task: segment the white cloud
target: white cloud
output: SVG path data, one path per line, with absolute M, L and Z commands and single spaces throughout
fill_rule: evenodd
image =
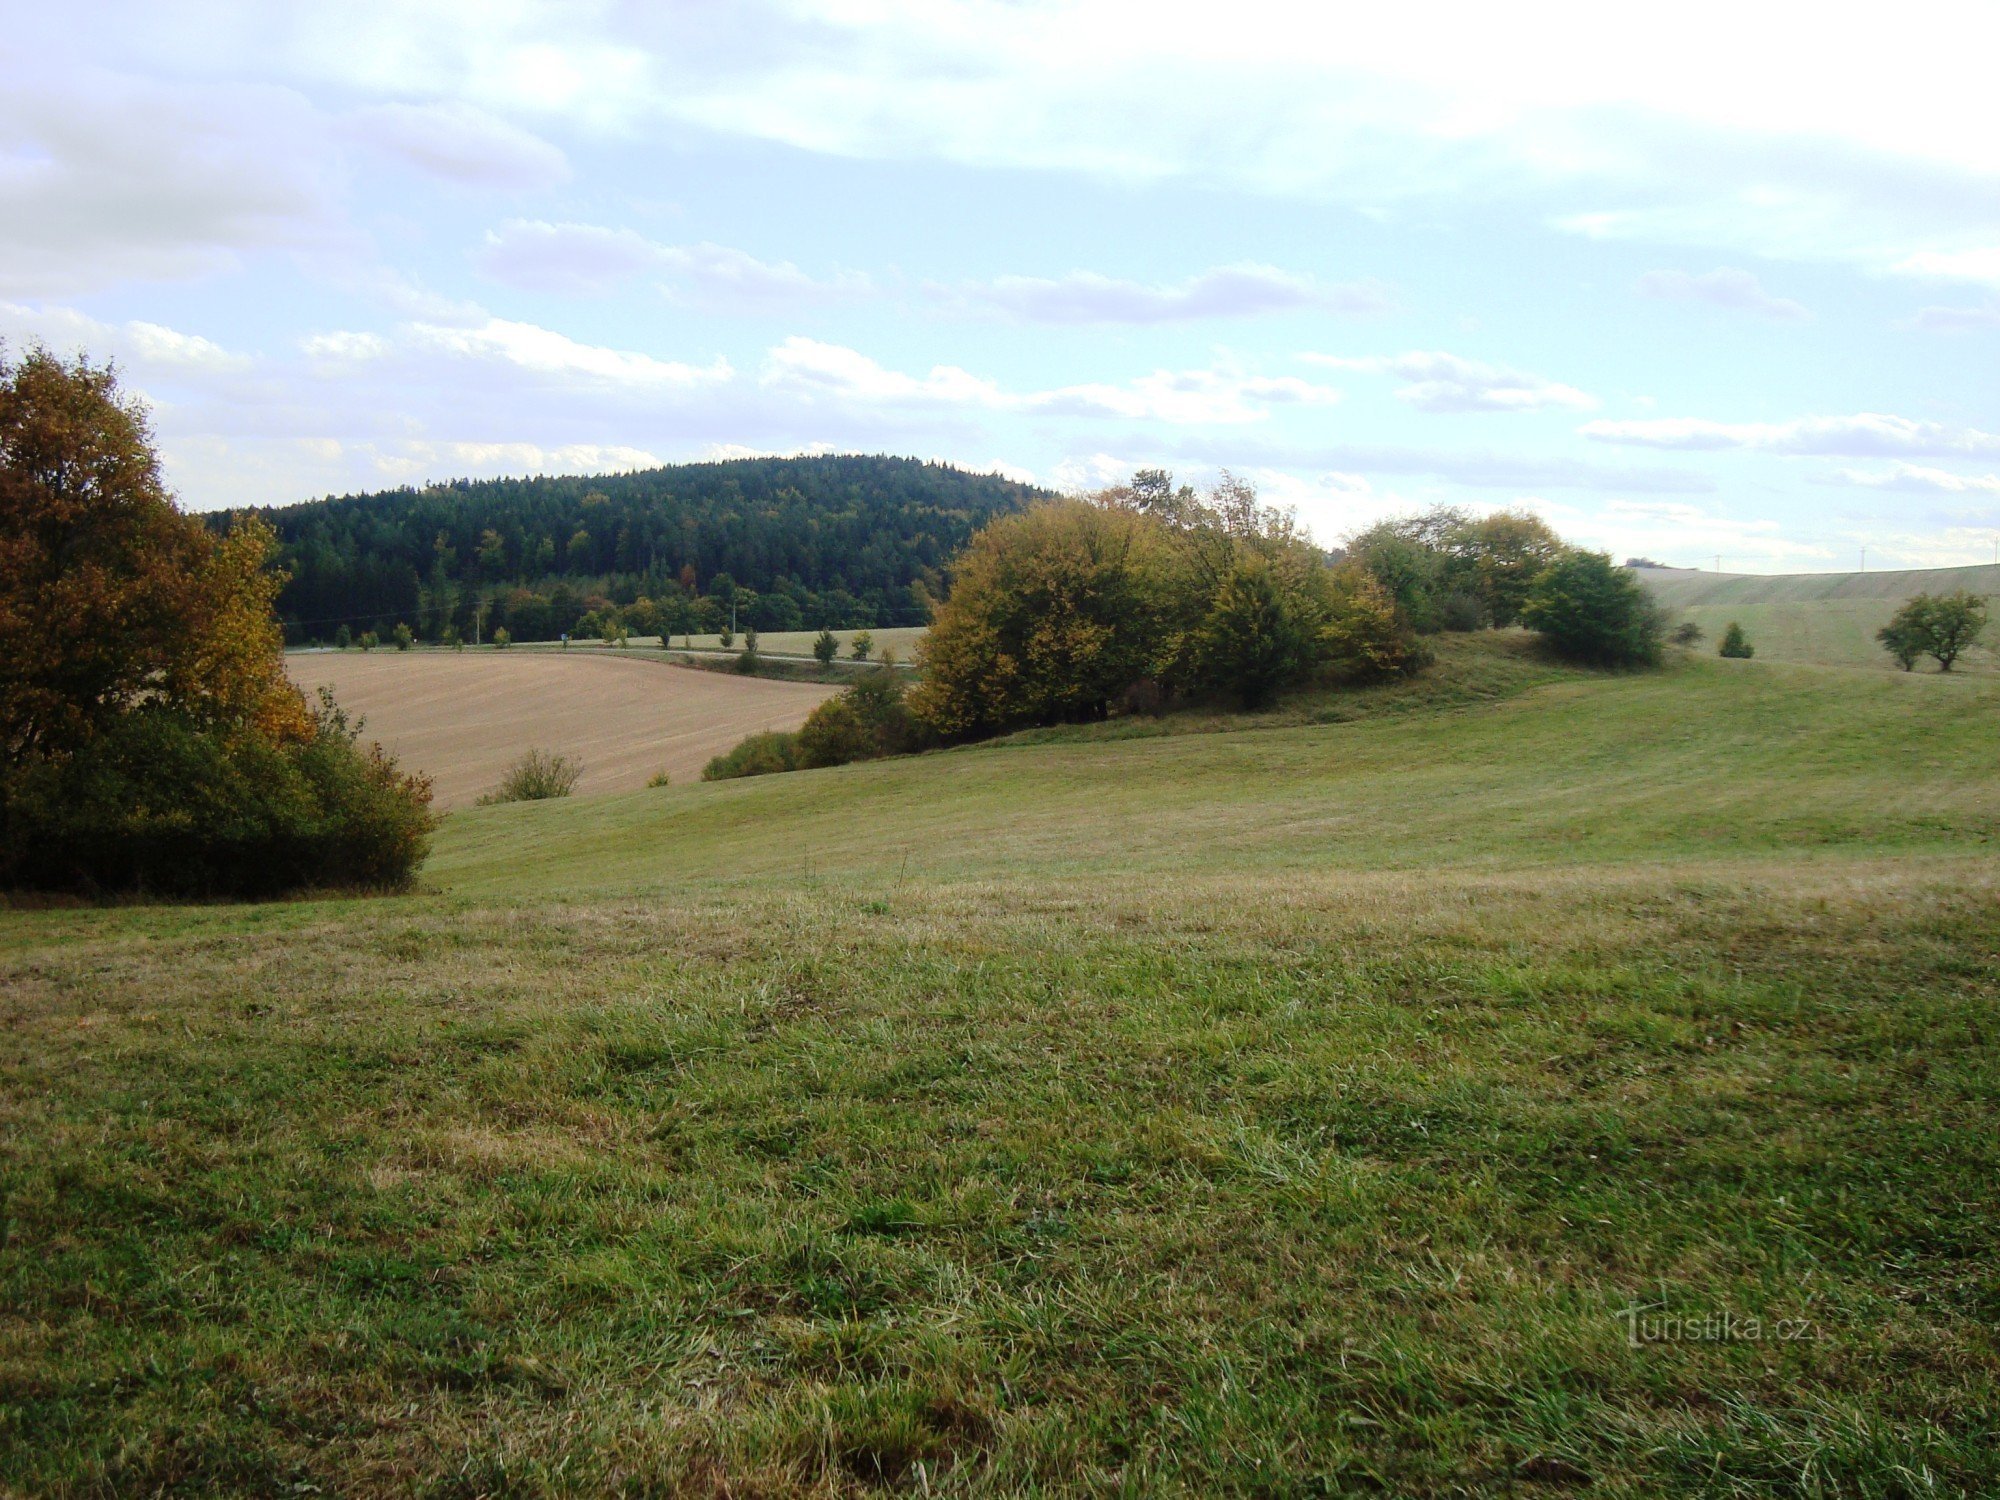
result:
M 765 261 L 736 248 L 706 242 L 682 246 L 657 242 L 628 229 L 516 219 L 488 233 L 476 261 L 483 275 L 521 290 L 603 296 L 647 274 L 664 274 L 668 293 L 683 300 L 692 292 L 699 300 L 735 303 L 808 300 L 865 293 L 871 285 L 866 277 L 846 272 L 825 280 L 816 280 L 788 261 Z
M 1316 309 L 1345 313 L 1376 313 L 1390 305 L 1386 289 L 1374 281 L 1329 284 L 1264 265 L 1244 264 L 1213 269 L 1174 285 L 1150 285 L 1080 270 L 1056 279 L 1007 276 L 965 288 L 965 296 L 1025 321 L 1058 324 L 1123 323 L 1144 324 L 1248 316 L 1278 311 Z
M 336 155 L 327 149 L 321 119 L 303 98 L 285 89 L 237 85 L 177 86 L 118 77 L 92 70 L 30 76 L 18 67 L 0 70 L 0 295 L 69 295 L 135 280 L 185 279 L 229 269 L 248 251 L 329 245 L 343 239 L 336 205 L 343 175 Z
M 2000 329 L 2000 306 L 1966 307 L 1933 305 L 1922 308 L 1908 320 L 1905 326 L 1934 331 L 1953 332 L 1977 329 Z
M 1824 483 L 1915 493 L 1967 494 L 2000 494 L 2000 474 L 1964 475 L 1929 467 L 1900 463 L 1880 471 L 1842 469 L 1823 479 Z
M 420 105 L 390 104 L 361 109 L 349 117 L 345 127 L 355 139 L 398 158 L 435 177 L 469 187 L 520 190 L 551 187 L 566 181 L 570 174 L 568 159 L 559 147 L 484 110 L 460 101 Z
M 1157 371 L 1121 384 L 1099 382 L 1017 393 L 956 366 L 938 365 L 921 377 L 889 369 L 853 349 L 794 335 L 769 352 L 763 379 L 765 386 L 810 400 L 827 398 L 869 405 L 980 409 L 1056 416 L 1111 417 L 1196 425 L 1250 423 L 1266 419 L 1273 404 L 1325 405 L 1339 400 L 1339 391 L 1292 377 L 1262 377 L 1221 370 Z
M 647 354 L 582 343 L 556 331 L 528 323 L 492 318 L 472 328 L 420 323 L 407 326 L 408 341 L 414 348 L 472 360 L 497 361 L 540 376 L 585 379 L 628 388 L 664 388 L 685 390 L 728 382 L 734 373 L 727 361 L 719 357 L 705 366 L 658 359 Z
M 1576 388 L 1527 373 L 1441 352 L 1412 351 L 1398 356 L 1347 357 L 1313 353 L 1300 356 L 1303 360 L 1326 367 L 1372 374 L 1389 374 L 1411 382 L 1394 392 L 1398 399 L 1427 412 L 1526 411 L 1553 409 L 1591 410 L 1600 405 L 1596 398 Z
M 1742 269 L 1723 267 L 1697 276 L 1677 269 L 1653 270 L 1641 276 L 1636 286 L 1641 295 L 1664 300 L 1695 301 L 1776 320 L 1806 320 L 1813 314 L 1799 302 L 1770 295 L 1755 275 Z
M 1959 251 L 1924 251 L 1913 254 L 1898 262 L 1892 269 L 1904 274 L 1937 278 L 1964 280 L 2000 285 L 2000 245 Z
M 1579 429 L 1584 436 L 1600 442 L 1685 451 L 1753 450 L 1793 455 L 1861 456 L 1931 456 L 2000 453 L 2000 434 L 1884 414 L 1864 413 L 1846 417 L 1808 417 L 1780 423 L 1725 423 L 1689 418 L 1592 421 Z
M 63 353 L 86 353 L 95 361 L 114 359 L 140 378 L 233 374 L 250 368 L 252 361 L 249 355 L 227 349 L 203 336 L 144 321 L 109 324 L 68 307 L 0 302 L 0 336 L 17 343 L 40 341 Z

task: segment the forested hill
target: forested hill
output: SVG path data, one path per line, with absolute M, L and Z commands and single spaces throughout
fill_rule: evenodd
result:
M 1037 499 L 1043 492 L 1010 480 L 915 460 L 880 456 L 815 456 L 687 464 L 616 475 L 468 481 L 322 500 L 261 512 L 279 533 L 282 565 L 293 575 L 278 603 L 292 641 L 333 639 L 343 625 L 354 635 L 407 623 L 422 638 L 476 638 L 503 626 L 518 640 L 546 639 L 615 621 L 640 634 L 716 628 L 734 602 L 741 623 L 765 630 L 921 624 L 949 560 L 987 519 Z

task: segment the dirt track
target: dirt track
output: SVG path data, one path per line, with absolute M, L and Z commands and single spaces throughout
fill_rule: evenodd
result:
M 662 768 L 678 783 L 696 779 L 706 761 L 754 731 L 795 728 L 831 688 L 705 672 L 600 651 L 353 651 L 291 653 L 287 668 L 308 693 L 327 683 L 348 713 L 366 717 L 365 737 L 378 740 L 407 766 L 431 773 L 440 807 L 463 807 L 496 782 L 509 762 L 531 746 L 577 756 L 585 763 L 578 794 L 635 789 Z

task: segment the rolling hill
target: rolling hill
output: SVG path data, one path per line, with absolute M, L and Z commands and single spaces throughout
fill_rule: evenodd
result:
M 1640 568 L 1635 571 L 1674 617 L 1700 624 L 1712 644 L 1732 620 L 1742 624 L 1761 658 L 1898 670 L 1874 637 L 1903 601 L 1919 593 L 1967 590 L 1988 598 L 1996 620 L 2000 622 L 2000 567 L 1988 565 L 1945 569 L 1784 575 L 1735 575 L 1675 569 Z M 1959 662 L 1957 671 L 1991 674 L 2000 671 L 2000 623 Z
M 25 1493 L 847 1493 L 1960 1494 L 2000 1490 L 1993 1242 L 2000 1233 L 2000 681 L 1688 657 L 1657 673 L 1606 676 L 1548 664 L 1516 635 L 1447 638 L 1428 680 L 1301 701 L 1257 720 L 1110 724 L 841 769 L 452 814 L 419 893 L 389 899 L 16 911 L 0 923 L 0 1168 L 7 1228 L 0 1235 L 0 1489 Z

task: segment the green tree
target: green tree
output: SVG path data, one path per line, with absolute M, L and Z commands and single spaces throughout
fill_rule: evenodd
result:
M 1542 518 L 1525 511 L 1505 511 L 1465 523 L 1446 534 L 1446 544 L 1464 566 L 1492 624 L 1501 628 L 1517 624 L 1540 574 L 1561 559 L 1567 547 Z
M 1522 610 L 1522 623 L 1541 634 L 1553 650 L 1569 659 L 1601 666 L 1632 666 L 1656 664 L 1660 657 L 1663 623 L 1656 603 L 1629 570 L 1614 565 L 1607 554 L 1573 550 L 1540 574 Z
M 400 651 L 407 651 L 412 648 L 414 641 L 414 635 L 409 624 L 399 622 L 393 629 L 392 638 L 396 649 Z
M 839 647 L 837 638 L 830 629 L 822 629 L 815 639 L 813 646 L 813 655 L 823 668 L 830 668 L 837 656 Z
M 873 648 L 873 636 L 866 630 L 857 632 L 852 638 L 851 649 L 853 659 L 866 662 Z
M 335 634 L 334 642 L 337 648 L 344 651 L 350 648 L 352 641 L 352 633 L 348 624 L 342 623 L 338 628 Z
M 1876 638 L 1905 672 L 1912 671 L 1917 660 L 1925 654 L 1924 633 L 1921 622 L 1910 617 L 1911 612 L 1907 602 L 1887 624 L 1876 632 Z
M 506 649 L 511 643 L 511 635 L 507 627 L 496 627 L 492 633 L 491 641 L 494 648 L 499 649 Z
M 370 652 L 379 645 L 379 637 L 373 630 L 363 631 L 358 640 L 358 644 L 364 653 Z
M 1876 637 L 1908 671 L 1918 656 L 1928 654 L 1938 661 L 1941 672 L 1951 672 L 1960 655 L 1980 637 L 1987 620 L 1987 602 L 1980 596 L 1964 591 L 1941 595 L 1921 594 L 1905 602 Z
M 1738 622 L 1731 621 L 1726 628 L 1718 649 L 1718 656 L 1731 659 L 1752 659 L 1756 651 Z
M 1297 678 L 1309 646 L 1308 631 L 1277 586 L 1269 561 L 1253 552 L 1245 552 L 1217 590 L 1207 614 L 1196 632 L 1195 653 L 1200 677 L 1213 688 L 1233 694 L 1246 709 L 1264 706 L 1278 689 Z

